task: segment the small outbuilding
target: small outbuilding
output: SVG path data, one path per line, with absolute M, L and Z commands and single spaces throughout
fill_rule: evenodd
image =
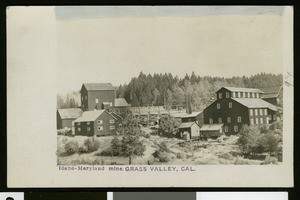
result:
M 66 127 L 70 129 L 72 128 L 72 122 L 82 115 L 83 112 L 81 108 L 67 108 L 63 109 L 58 109 L 57 112 L 57 129 L 62 129 Z
M 195 122 L 184 122 L 186 123 L 182 123 L 179 127 L 179 130 L 180 138 L 188 140 L 188 139 L 192 139 L 199 138 L 200 136 L 200 129 L 199 125 Z M 188 133 L 189 135 L 186 134 Z
M 200 137 L 204 139 L 207 138 L 216 138 L 222 135 L 223 133 L 223 124 L 204 124 L 200 129 Z

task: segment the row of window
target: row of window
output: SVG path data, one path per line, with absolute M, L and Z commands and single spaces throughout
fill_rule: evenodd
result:
M 238 132 L 238 126 L 234 126 L 234 132 Z M 225 132 L 228 132 L 228 126 L 225 126 L 224 129 Z
M 98 125 L 97 130 L 103 130 L 103 126 L 99 126 Z M 110 130 L 114 130 L 115 128 L 115 126 L 110 126 Z M 89 127 L 87 127 L 87 131 L 90 131 L 92 129 Z M 81 127 L 78 127 L 77 130 L 80 131 L 81 131 Z
M 220 109 L 221 107 L 220 103 L 217 103 L 217 109 Z M 232 108 L 232 102 L 229 102 L 228 107 L 231 108 Z
M 114 121 L 116 120 L 113 119 L 109 120 L 109 122 L 110 124 L 114 124 L 116 122 Z M 99 120 L 98 119 L 97 124 L 103 124 L 103 120 Z M 86 122 L 86 125 L 90 125 L 90 122 Z M 79 125 L 82 123 L 78 122 L 76 123 Z
M 240 123 L 242 122 L 242 117 L 240 116 L 237 117 L 237 122 Z M 223 123 L 223 122 L 222 118 L 218 118 L 218 122 L 219 124 Z M 227 123 L 231 123 L 231 117 L 227 117 L 226 120 L 227 118 Z M 209 123 L 212 124 L 213 124 L 213 118 L 209 118 Z
M 259 98 L 259 93 L 245 92 L 232 92 L 232 98 Z M 226 98 L 230 98 L 230 92 L 226 92 L 225 95 Z M 221 93 L 218 94 L 219 99 L 221 99 L 223 94 Z
M 250 109 L 250 116 L 253 116 L 253 112 L 255 115 L 258 115 L 258 111 L 261 116 L 264 115 L 262 114 L 267 115 L 267 109 L 254 109 Z M 254 112 L 252 111 L 254 110 Z

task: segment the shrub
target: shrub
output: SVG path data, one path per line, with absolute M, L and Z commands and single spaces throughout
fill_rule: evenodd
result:
M 85 146 L 81 146 L 78 148 L 78 152 L 81 153 L 88 153 L 88 148 Z
M 270 130 L 282 130 L 282 128 L 283 126 L 281 121 L 276 121 L 272 123 L 271 123 L 269 127 Z
M 169 162 L 171 159 L 171 157 L 169 153 L 165 152 L 161 152 L 158 154 L 158 158 L 160 162 Z
M 234 160 L 234 165 L 247 165 L 250 163 L 248 161 L 240 157 L 237 157 L 235 161 Z
M 70 155 L 75 153 L 76 151 L 77 153 L 78 147 L 79 146 L 77 141 L 73 140 L 72 140 L 68 142 L 67 142 L 64 147 L 65 151 L 65 153 L 69 154 Z
M 219 159 L 220 158 L 227 160 L 233 160 L 234 159 L 232 155 L 230 153 L 226 152 L 227 153 L 223 153 L 219 155 Z
M 96 137 L 89 137 L 91 138 L 87 138 L 84 142 L 84 146 L 86 147 L 88 153 L 89 152 L 93 152 L 99 149 L 100 145 L 100 142 L 99 141 L 94 138 Z
M 186 158 L 186 154 L 183 152 L 178 152 L 176 155 L 177 159 L 185 159 Z
M 159 146 L 160 151 L 170 152 L 169 146 L 168 145 L 166 141 L 162 141 L 158 146 Z
M 268 155 L 265 159 L 261 164 L 262 165 L 273 164 L 277 164 L 278 160 L 277 158 L 273 157 Z
M 68 140 L 68 138 L 66 137 L 62 139 L 62 143 L 65 144 Z
M 147 138 L 150 138 L 150 134 L 147 134 L 143 137 Z

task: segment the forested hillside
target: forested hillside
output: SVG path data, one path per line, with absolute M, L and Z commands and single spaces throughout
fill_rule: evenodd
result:
M 123 97 L 133 106 L 151 106 L 164 105 L 164 100 L 169 107 L 185 108 L 185 96 L 187 95 L 191 96 L 192 111 L 200 111 L 212 102 L 215 97 L 215 92 L 223 86 L 242 87 L 259 88 L 283 85 L 282 84 L 282 75 L 267 74 L 263 73 L 248 77 L 239 77 L 225 78 L 205 76 L 203 77 L 198 76 L 194 73 L 181 78 L 172 75 L 171 73 L 147 75 L 141 72 L 138 77 L 133 77 L 128 84 L 120 85 L 116 90 L 116 98 Z M 75 91 L 62 95 L 57 95 L 57 107 L 60 108 L 80 107 L 80 91 Z
M 138 77 L 135 77 L 127 84 L 119 86 L 116 92 L 116 97 L 123 97 L 133 106 L 138 106 L 163 105 L 166 100 L 166 104 L 172 107 L 185 107 L 185 95 L 190 95 L 191 97 L 192 110 L 199 111 L 206 107 L 215 98 L 215 92 L 223 86 L 258 88 L 277 86 L 282 85 L 282 75 L 269 74 L 263 73 L 258 74 L 248 77 L 245 76 L 241 77 L 224 78 L 207 76 L 201 77 L 196 75 L 194 72 L 190 75 L 186 74 L 185 78 L 179 78 L 176 76 L 172 76 L 171 73 L 147 75 L 141 72 Z

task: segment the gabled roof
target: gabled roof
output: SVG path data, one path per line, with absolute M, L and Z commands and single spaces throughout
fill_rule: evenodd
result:
M 123 118 L 119 115 L 114 112 L 110 112 L 111 115 L 117 120 L 122 120 Z
M 194 124 L 198 125 L 199 126 L 196 122 L 184 122 L 186 123 L 182 123 L 179 127 L 180 128 L 189 128 Z
M 223 88 L 224 88 L 232 92 L 247 92 L 258 93 L 262 93 L 264 92 L 259 89 L 255 88 L 247 88 L 231 87 L 222 87 L 222 88 L 217 91 L 217 92 Z
M 87 122 L 94 121 L 101 115 L 105 112 L 107 112 L 109 114 L 106 110 L 94 110 L 92 111 L 87 111 L 83 112 L 81 117 L 77 118 L 74 122 Z
M 116 98 L 115 101 L 115 107 L 127 107 L 128 105 L 127 101 L 123 98 Z
M 277 86 L 273 87 L 261 88 L 261 89 L 264 93 L 262 97 L 263 98 L 274 98 L 278 97 L 280 93 L 282 90 L 282 86 Z
M 200 131 L 216 131 L 221 129 L 223 125 L 224 124 L 204 124 L 200 129 Z
M 282 88 L 282 86 L 273 86 L 275 87 L 271 87 L 261 88 L 261 89 L 264 93 L 265 94 L 272 94 L 276 93 L 276 94 L 280 93 L 280 92 Z
M 192 112 L 191 114 L 187 114 L 181 117 L 182 118 L 186 118 L 195 117 L 202 113 L 203 112 Z
M 111 83 L 83 83 L 83 87 L 84 85 L 85 87 L 88 91 L 95 90 L 93 91 L 106 90 L 115 90 L 115 89 L 112 85 Z
M 62 120 L 63 119 L 75 119 L 81 116 L 83 112 L 81 109 L 82 108 L 67 108 L 63 109 L 58 109 L 58 112 Z
M 277 111 L 277 107 L 264 100 L 257 98 L 233 98 L 231 99 L 249 108 L 268 108 L 272 110 Z

